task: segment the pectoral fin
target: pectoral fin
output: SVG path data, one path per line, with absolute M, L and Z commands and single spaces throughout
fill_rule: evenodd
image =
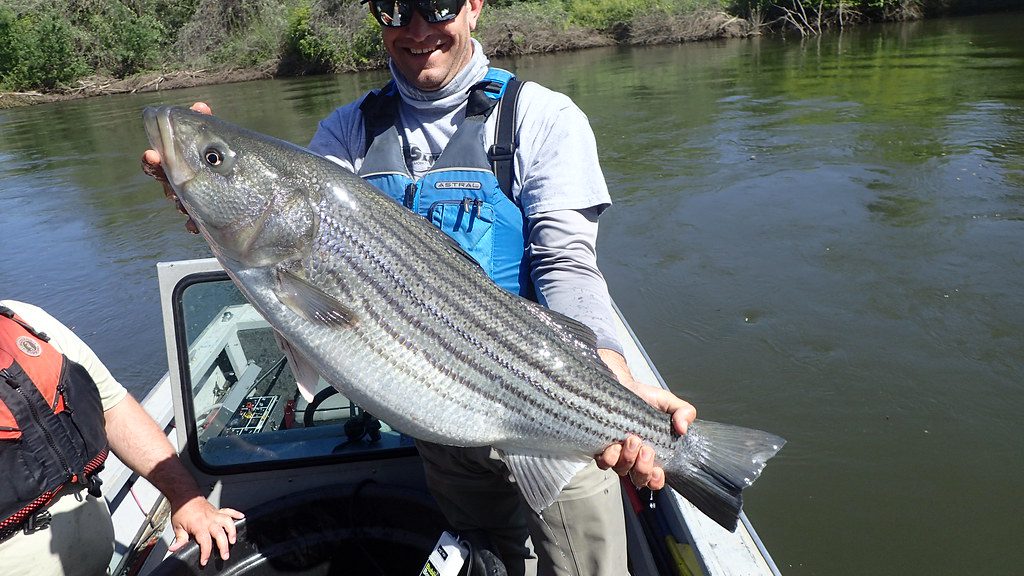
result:
M 330 327 L 337 327 L 341 328 L 355 326 L 358 321 L 357 315 L 344 304 L 289 270 L 281 269 L 277 271 L 277 285 L 275 289 L 275 294 L 280 301 L 300 316 L 308 321 Z
M 588 465 L 591 459 L 586 457 L 573 458 L 562 455 L 519 453 L 501 453 L 502 458 L 511 472 L 529 506 L 537 513 L 551 505 L 575 474 Z
M 299 391 L 307 403 L 312 401 L 319 385 L 320 375 L 310 362 L 300 353 L 279 333 L 275 329 L 274 334 L 278 345 L 286 357 Z

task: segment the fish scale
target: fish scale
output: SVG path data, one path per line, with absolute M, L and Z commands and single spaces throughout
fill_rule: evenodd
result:
M 617 381 L 597 353 L 594 334 L 578 323 L 499 288 L 445 234 L 348 171 L 300 147 L 183 108 L 146 108 L 143 119 L 152 145 L 158 150 L 172 186 L 226 271 L 253 305 L 286 341 L 293 374 L 317 374 L 369 412 L 415 438 L 457 446 L 492 446 L 498 448 L 528 503 L 538 512 L 551 503 L 575 472 L 606 447 L 634 432 L 655 449 L 657 464 L 665 469 L 667 483 L 725 528 L 735 529 L 742 504 L 742 491 L 754 481 L 785 440 L 765 432 L 702 420 L 693 422 L 684 436 L 673 434 L 670 417 L 652 407 Z

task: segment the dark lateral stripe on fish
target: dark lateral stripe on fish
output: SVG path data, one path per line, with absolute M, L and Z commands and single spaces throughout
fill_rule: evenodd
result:
M 510 360 L 503 358 L 490 347 L 464 328 L 457 325 L 446 318 L 443 311 L 416 298 L 415 294 L 406 284 L 401 276 L 387 273 L 387 266 L 378 264 L 378 271 L 384 272 L 383 278 L 390 281 L 391 285 L 383 284 L 378 277 L 366 271 L 363 267 L 353 265 L 353 270 L 364 281 L 364 285 L 374 289 L 378 301 L 393 304 L 385 309 L 397 314 L 407 330 L 402 330 L 380 311 L 373 307 L 367 307 L 375 326 L 397 341 L 407 340 L 427 342 L 440 340 L 442 333 L 434 329 L 430 323 L 422 321 L 416 310 L 427 311 L 435 320 L 446 324 L 466 341 L 470 343 L 471 347 L 500 366 L 525 380 L 535 380 L 530 375 L 518 370 Z M 489 394 L 473 387 L 473 379 L 453 368 L 450 356 L 444 356 L 432 353 L 429 347 L 414 347 L 415 352 L 436 370 L 449 374 L 469 389 L 496 404 L 501 395 L 497 393 Z M 465 352 L 458 346 L 441 347 L 441 352 L 454 356 L 462 362 L 461 367 L 475 372 L 488 380 L 500 384 L 507 392 L 514 392 L 517 388 L 513 382 L 505 379 L 502 373 L 490 370 L 475 360 L 480 357 Z M 395 298 L 392 288 L 396 288 L 409 297 L 408 301 L 401 301 Z M 365 246 L 352 239 L 353 245 L 369 252 L 364 257 L 368 260 L 376 260 Z M 543 409 L 543 405 L 529 398 L 534 408 Z M 386 358 L 385 349 L 373 347 Z M 410 334 L 409 328 L 416 328 L 416 334 Z M 419 307 L 408 307 L 409 301 Z M 406 372 L 412 377 L 422 376 Z M 360 262 L 357 257 L 352 264 Z
M 414 311 L 426 311 L 436 320 L 446 325 L 474 348 L 493 361 L 522 379 L 535 382 L 538 378 L 519 368 L 509 359 L 502 356 L 495 351 L 502 342 L 500 337 L 489 330 L 485 331 L 477 330 L 481 325 L 454 321 L 452 313 L 443 309 L 435 303 L 422 300 L 401 274 L 394 273 L 388 264 L 375 255 L 380 253 L 351 235 L 349 240 L 353 246 L 359 248 L 366 260 L 370 260 L 377 264 L 377 270 L 382 273 L 390 284 L 386 286 L 377 281 L 373 274 L 360 269 L 360 276 L 370 287 L 375 288 L 378 297 L 392 304 L 391 308 L 397 312 L 402 313 L 402 318 L 411 326 L 423 328 L 427 325 Z M 472 305 L 454 309 L 455 317 L 476 320 Z M 396 287 L 407 296 L 414 306 L 395 298 L 389 287 Z M 350 264 L 355 268 L 360 258 L 354 258 Z M 480 334 L 490 335 L 491 342 L 487 342 Z M 538 372 L 543 366 L 529 366 Z M 459 302 L 448 302 L 457 308 Z M 441 336 L 440 332 L 431 332 L 435 336 Z
M 536 382 L 536 379 L 522 370 L 518 370 L 510 361 L 497 356 L 488 345 L 472 335 L 469 329 L 453 322 L 450 316 L 445 315 L 444 311 L 431 307 L 432 313 L 437 316 L 439 321 L 446 323 L 461 334 L 475 348 L 481 351 L 500 365 L 514 372 L 521 378 Z M 456 314 L 460 317 L 472 318 L 472 310 L 456 310 Z M 481 325 L 471 327 L 473 331 L 481 335 L 489 331 Z M 544 366 L 536 365 L 531 367 L 538 371 L 543 370 Z M 439 332 L 430 332 L 434 336 L 440 336 Z M 530 355 L 524 353 L 523 358 L 530 359 Z M 404 286 L 404 282 L 397 278 L 398 282 Z M 412 323 L 419 323 L 418 317 Z M 497 336 L 493 336 L 494 341 L 498 340 Z M 410 293 L 410 297 L 416 297 Z
M 478 361 L 481 356 L 457 346 L 438 347 L 440 354 L 432 352 L 431 347 L 409 347 L 433 369 L 446 374 L 465 386 L 467 390 L 496 406 L 503 406 L 502 398 L 507 398 L 503 392 L 514 394 L 519 388 L 513 380 L 508 379 L 507 374 L 500 371 L 489 369 Z M 408 339 L 412 341 L 437 341 L 442 335 L 429 323 L 420 323 L 418 334 L 411 335 L 397 327 L 378 311 L 372 309 L 370 318 L 378 328 L 397 341 Z M 536 396 L 519 396 L 539 413 L 547 412 L 543 398 Z M 500 358 L 493 350 L 487 349 L 484 355 L 503 369 L 515 368 L 510 361 Z M 409 307 L 393 307 L 392 311 L 398 313 L 407 326 L 420 322 L 417 316 L 402 315 Z M 481 388 L 474 386 L 474 379 L 467 372 L 474 372 L 479 376 L 497 385 L 492 388 Z M 477 404 L 467 398 L 458 400 L 468 408 L 480 408 Z M 468 337 L 471 344 L 477 344 L 477 349 L 481 343 L 472 339 L 470 334 L 460 327 L 461 335 Z M 380 284 L 373 284 L 381 288 L 380 293 L 383 297 L 388 292 Z M 389 356 L 384 349 L 374 347 L 385 357 Z M 526 374 L 517 374 L 525 379 L 530 377 Z M 415 378 L 423 374 L 409 374 Z M 424 382 L 424 386 L 429 386 L 431 382 Z M 446 321 L 442 316 L 437 320 Z M 459 362 L 454 364 L 453 359 Z
M 549 402 L 568 402 L 572 408 L 592 416 L 582 428 L 587 432 L 614 439 L 622 434 L 622 427 L 606 416 L 614 411 L 614 398 L 595 398 L 595 411 L 571 402 L 570 397 L 560 400 L 556 384 L 548 385 L 546 390 L 538 384 L 538 379 L 516 367 L 515 362 L 500 356 L 486 343 L 472 335 L 492 332 L 487 327 L 471 331 L 454 322 L 438 307 L 420 302 L 401 276 L 391 273 L 392 266 L 374 256 L 380 253 L 348 233 L 351 246 L 359 248 L 365 261 L 375 261 L 377 271 L 382 273 L 414 303 L 419 302 L 420 310 L 427 310 L 438 321 L 446 324 L 474 349 L 522 380 L 530 382 L 542 390 L 541 398 L 516 394 L 541 413 L 551 413 Z M 415 312 L 410 314 L 408 303 L 396 300 L 390 290 L 359 265 L 359 257 L 353 257 L 352 267 L 357 268 L 366 285 L 374 288 L 381 301 L 389 301 L 394 305 L 390 308 L 410 327 L 418 327 L 425 342 L 443 341 L 443 334 L 421 320 Z M 451 346 L 441 350 L 457 357 L 462 363 L 462 369 L 473 371 L 499 386 L 507 392 L 514 394 L 521 389 L 516 382 L 505 378 L 498 372 L 487 370 L 478 362 L 479 356 L 465 353 L 457 347 Z M 426 348 L 419 348 L 420 355 L 435 369 L 453 375 L 471 390 L 473 379 L 456 370 L 452 370 L 450 357 L 430 354 Z M 384 316 L 379 316 L 377 324 L 395 339 L 410 338 L 409 334 L 389 325 Z M 473 391 L 496 405 L 502 405 L 500 394 L 486 394 L 481 390 Z M 456 309 L 455 313 L 464 318 L 477 319 L 472 309 Z M 645 437 L 655 439 L 660 431 L 648 429 L 634 431 Z M 525 354 L 519 360 L 531 360 L 533 356 Z M 533 369 L 539 373 L 543 366 L 534 364 Z M 491 338 L 497 343 L 499 339 L 496 335 Z
M 497 380 L 512 393 L 517 392 L 518 388 L 514 382 L 505 383 L 505 381 L 498 379 L 498 374 L 487 372 L 480 370 L 482 367 L 474 361 L 479 359 L 476 357 L 469 357 L 465 355 L 460 355 L 462 360 L 466 363 L 466 367 L 470 369 L 475 369 L 490 380 Z M 614 427 L 614 422 L 606 416 L 610 411 L 598 410 L 592 413 L 598 422 L 606 425 L 608 429 L 600 430 L 596 427 L 592 428 L 593 431 L 602 431 L 606 434 L 609 429 L 622 429 Z M 484 349 L 485 356 L 490 357 L 505 369 L 515 368 L 503 359 L 495 357 L 495 352 Z M 426 331 L 422 334 L 433 341 L 440 341 L 442 334 L 434 331 Z M 611 406 L 615 402 L 610 398 L 606 398 L 604 402 L 600 402 L 595 408 L 599 408 Z M 545 401 L 558 402 L 562 400 L 558 398 L 551 398 L 551 394 L 543 394 Z M 478 347 L 482 344 L 474 338 L 469 337 L 468 341 Z M 535 382 L 535 386 L 537 380 L 524 373 L 519 373 L 520 376 Z M 451 320 L 446 318 L 441 318 L 442 322 L 451 324 Z M 466 332 L 466 328 L 458 327 L 458 331 L 462 333 Z M 452 352 L 456 348 L 450 347 L 446 347 L 447 351 Z M 534 404 L 543 410 L 544 407 L 535 401 Z M 544 393 L 549 393 L 552 391 L 548 388 Z M 538 366 L 538 371 L 544 367 Z M 440 314 L 436 310 L 433 314 Z M 482 333 L 485 330 L 478 330 Z M 468 311 L 462 314 L 468 314 Z M 524 358 L 530 358 L 528 355 Z M 426 325 L 422 328 L 426 329 Z M 579 408 L 583 411 L 583 407 Z

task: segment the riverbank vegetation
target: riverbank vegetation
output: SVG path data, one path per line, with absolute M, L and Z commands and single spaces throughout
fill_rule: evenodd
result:
M 261 77 L 352 71 L 381 67 L 386 61 L 378 27 L 358 0 L 5 0 L 0 7 L 0 92 L 0 107 L 56 96 L 67 97 L 193 85 Z M 490 0 L 476 33 L 490 55 L 515 55 L 615 44 L 654 44 L 769 33 L 816 34 L 827 28 L 863 21 L 916 19 L 927 15 L 1014 7 L 1014 0 Z

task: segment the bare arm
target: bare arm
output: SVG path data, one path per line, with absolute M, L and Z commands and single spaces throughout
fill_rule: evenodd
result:
M 214 540 L 223 560 L 229 557 L 229 543 L 233 544 L 236 539 L 234 520 L 244 517 L 242 513 L 229 508 L 216 509 L 204 496 L 194 479 L 180 461 L 173 447 L 157 424 L 130 394 L 105 413 L 105 428 L 110 446 L 115 455 L 130 468 L 153 484 L 168 500 L 171 506 L 175 540 L 169 550 L 176 551 L 186 544 L 191 533 L 201 548 L 201 566 L 208 561 Z

